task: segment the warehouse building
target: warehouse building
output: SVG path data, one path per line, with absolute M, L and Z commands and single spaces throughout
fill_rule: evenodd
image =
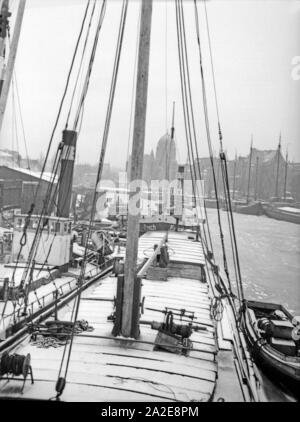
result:
M 39 182 L 40 184 L 35 202 L 34 214 L 39 214 L 42 209 L 44 200 L 47 192 L 50 188 L 51 182 L 53 179 L 53 174 L 45 172 L 41 179 L 41 173 L 17 167 L 12 167 L 4 165 L 0 165 L 0 206 L 1 210 L 16 209 L 20 209 L 22 214 L 27 214 L 34 200 Z M 54 193 L 56 188 L 57 178 L 52 188 L 52 193 Z

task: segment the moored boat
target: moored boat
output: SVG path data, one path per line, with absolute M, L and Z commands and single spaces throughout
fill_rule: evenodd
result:
M 240 214 L 257 215 L 257 216 L 265 214 L 264 213 L 264 212 L 261 202 L 254 202 L 247 205 L 237 205 L 234 210 L 234 211 Z
M 280 380 L 299 394 L 300 380 L 300 322 L 288 312 L 282 305 L 255 301 L 247 301 L 247 308 L 245 312 L 244 324 L 246 337 L 251 349 L 252 355 L 256 362 L 264 367 L 277 381 Z
M 264 204 L 263 207 L 264 212 L 268 217 L 283 221 L 289 222 L 291 223 L 300 224 L 300 209 L 298 208 L 293 207 L 289 206 L 282 206 L 278 207 L 274 205 L 268 204 Z

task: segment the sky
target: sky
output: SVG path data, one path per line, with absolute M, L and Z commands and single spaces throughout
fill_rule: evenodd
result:
M 300 78 L 292 78 L 293 66 L 300 55 L 300 0 L 209 0 L 207 8 L 217 91 L 224 145 L 229 157 L 248 154 L 252 134 L 254 147 L 262 149 L 276 149 L 281 131 L 283 153 L 288 147 L 290 160 L 300 162 Z M 62 95 L 87 0 L 27 0 L 15 70 L 29 155 L 35 159 L 45 154 Z M 154 0 L 152 22 L 145 152 L 149 153 L 156 145 L 160 137 L 170 130 L 173 100 L 176 104 L 175 125 L 177 156 L 178 162 L 186 162 L 187 156 L 178 62 L 175 9 L 174 1 Z M 99 156 L 102 139 L 122 4 L 121 0 L 108 0 L 107 7 L 86 102 L 77 151 L 77 162 L 96 164 Z M 135 67 L 140 1 L 129 0 L 129 6 L 112 118 L 105 161 L 116 167 L 124 168 L 132 138 L 132 99 L 135 83 Z M 198 48 L 197 44 L 193 0 L 184 0 L 184 7 L 194 110 L 199 152 L 199 156 L 208 156 L 204 122 Z M 203 2 L 198 2 L 205 79 L 207 87 L 208 109 L 214 152 L 219 150 L 217 125 L 207 33 Z M 18 148 L 21 154 L 25 156 L 25 149 L 21 128 L 19 111 L 16 112 L 18 138 L 15 134 L 13 96 L 11 90 L 0 140 L 0 148 Z M 53 142 L 52 154 L 60 141 L 70 101 L 69 94 Z M 14 17 L 18 0 L 11 0 L 11 6 Z M 97 12 L 102 3 L 98 0 Z M 95 27 L 91 28 L 92 40 Z

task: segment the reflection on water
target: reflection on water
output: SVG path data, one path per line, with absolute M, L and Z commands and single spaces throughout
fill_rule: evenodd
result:
M 235 224 L 241 267 L 244 289 L 246 298 L 280 303 L 285 306 L 295 315 L 300 315 L 300 225 L 276 220 L 263 216 L 253 216 L 234 213 Z M 220 239 L 216 210 L 208 209 L 208 219 L 213 240 L 214 250 L 217 263 L 223 267 Z M 231 273 L 231 278 L 234 278 L 227 214 L 226 212 L 221 211 L 222 222 L 227 254 L 228 263 Z

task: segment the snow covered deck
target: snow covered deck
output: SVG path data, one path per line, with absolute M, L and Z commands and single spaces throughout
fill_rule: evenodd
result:
M 121 338 L 115 338 L 111 335 L 113 323 L 106 318 L 112 314 L 114 307 L 113 301 L 116 294 L 116 277 L 107 277 L 85 291 L 81 301 L 78 319 L 86 319 L 95 331 L 75 335 L 66 387 L 60 400 L 69 401 L 123 402 L 138 401 L 207 401 L 212 399 L 216 387 L 218 366 L 216 357 L 218 352 L 216 341 L 215 325 L 210 316 L 210 293 L 208 285 L 196 279 L 169 277 L 167 282 L 143 279 L 142 296 L 145 296 L 144 310 L 140 326 L 141 334 L 138 340 Z M 0 381 L 0 396 L 5 397 L 48 400 L 55 395 L 55 387 L 64 347 L 41 349 L 30 343 L 28 337 L 14 352 L 24 355 L 30 353 L 35 383 L 26 382 L 23 394 L 21 394 L 22 381 Z M 149 321 L 163 322 L 164 314 L 153 310 L 164 311 L 166 307 L 170 308 L 185 309 L 194 313 L 194 323 L 201 324 L 203 330 L 193 332 L 190 338 L 193 346 L 186 356 L 155 349 L 156 330 L 151 329 Z M 189 239 L 183 234 L 172 234 L 169 239 L 169 246 L 173 249 L 176 260 L 196 262 L 200 253 L 199 244 Z M 153 246 L 162 237 L 160 233 L 150 233 L 140 238 L 140 251 Z M 68 305 L 59 319 L 70 320 L 72 309 Z M 174 322 L 179 321 L 179 317 L 174 316 Z
M 78 277 L 80 272 L 80 268 L 74 268 L 70 269 L 70 272 L 63 274 L 58 278 L 53 276 L 58 272 L 53 270 L 53 267 L 49 267 L 49 270 L 43 270 L 40 266 L 36 265 L 37 269 L 33 273 L 32 278 L 33 282 L 44 279 L 44 283 L 37 288 L 31 291 L 28 296 L 28 311 L 32 314 L 51 303 L 55 299 L 54 295 L 57 290 L 60 297 L 61 296 L 75 289 Z M 12 301 L 8 300 L 7 303 L 0 301 L 0 340 L 5 340 L 5 330 L 14 323 L 13 313 L 19 311 L 20 315 L 24 308 L 23 300 L 14 308 Z M 9 266 L 0 265 L 0 278 L 8 278 L 11 282 L 14 269 L 14 264 L 7 265 Z M 16 287 L 19 286 L 24 269 L 22 266 L 16 269 L 14 279 Z M 86 274 L 94 275 L 99 271 L 97 267 L 91 264 L 87 264 L 86 270 Z M 3 310 L 6 310 L 2 318 Z

